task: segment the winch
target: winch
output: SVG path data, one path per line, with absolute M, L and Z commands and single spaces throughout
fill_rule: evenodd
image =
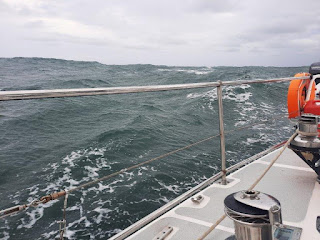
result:
M 318 136 L 318 131 L 319 117 L 310 115 L 302 115 L 298 122 L 298 134 L 291 142 L 289 147 L 302 159 L 318 174 L 318 182 L 320 179 L 320 140 Z
M 281 206 L 278 200 L 270 195 L 256 191 L 241 191 L 239 192 L 233 193 L 227 196 L 224 201 L 225 209 L 225 213 L 234 221 L 235 231 L 235 238 L 238 240 L 280 240 L 284 239 L 289 240 L 299 240 L 301 235 L 302 229 L 300 228 L 284 225 L 282 223 Z
M 320 140 L 318 136 L 318 131 L 319 117 L 317 116 L 306 115 L 302 115 L 299 120 L 298 125 L 298 134 L 291 142 L 289 147 L 318 174 L 318 181 L 320 181 Z

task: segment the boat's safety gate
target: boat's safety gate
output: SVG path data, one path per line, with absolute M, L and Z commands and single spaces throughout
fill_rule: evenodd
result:
M 235 236 L 237 240 L 279 240 L 283 239 L 290 240 L 299 240 L 301 235 L 302 229 L 282 224 L 281 210 L 281 206 L 279 201 L 270 195 L 256 191 L 241 191 L 228 195 L 224 201 L 226 214 L 234 221 L 235 231 Z

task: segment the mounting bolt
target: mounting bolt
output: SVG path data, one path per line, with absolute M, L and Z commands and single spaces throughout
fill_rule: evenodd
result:
M 280 210 L 281 209 L 277 206 L 273 206 L 271 209 L 272 212 L 276 212 Z

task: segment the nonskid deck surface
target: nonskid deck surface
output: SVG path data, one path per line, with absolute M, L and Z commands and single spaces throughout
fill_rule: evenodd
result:
M 231 193 L 248 189 L 253 182 L 261 175 L 280 150 L 276 150 L 231 174 L 227 177 L 231 182 L 225 187 L 216 182 L 199 193 L 204 197 L 203 201 L 198 204 L 193 202 L 189 199 L 149 224 L 126 239 L 135 240 L 156 239 L 155 237 L 164 229 L 169 226 L 174 229 L 165 240 L 191 240 L 198 239 L 214 223 L 224 214 L 224 198 Z M 258 185 L 255 189 L 262 192 L 272 195 L 280 201 L 282 209 L 282 215 L 284 224 L 290 225 L 303 228 L 301 239 L 305 240 L 320 239 L 320 235 L 316 228 L 316 222 L 317 216 L 320 216 L 320 185 L 316 181 L 317 176 L 292 150 L 286 149 L 278 160 Z M 215 239 L 213 240 L 226 239 L 234 234 L 233 222 L 227 218 L 214 230 L 204 239 Z

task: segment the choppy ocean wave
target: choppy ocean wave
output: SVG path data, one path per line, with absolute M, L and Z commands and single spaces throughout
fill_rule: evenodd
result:
M 30 202 L 46 194 L 71 188 L 192 143 L 218 133 L 218 114 L 216 89 L 201 89 L 154 93 L 133 94 L 125 95 L 1 102 L 0 129 L 2 136 L 0 143 L 1 172 L 0 177 L 0 207 L 5 208 Z M 220 162 L 219 139 L 215 139 L 157 161 L 130 172 L 126 172 L 114 178 L 70 194 L 68 201 L 67 216 L 67 231 L 65 236 L 69 239 L 89 239 L 110 237 L 219 171 Z M 0 89 L 4 90 L 103 87 L 204 82 L 221 80 L 262 79 L 293 76 L 296 72 L 307 71 L 307 67 L 282 68 L 270 67 L 178 67 L 143 65 L 106 65 L 95 62 L 82 62 L 53 59 L 25 58 L 0 59 Z M 223 91 L 225 126 L 227 131 L 286 113 L 286 94 L 288 83 L 226 86 Z M 62 219 L 63 200 L 55 200 L 50 203 L 1 220 L 0 229 L 0 239 L 52 239 L 58 236 L 58 221 Z M 266 124 L 255 125 L 249 130 L 232 132 L 226 136 L 228 165 L 231 165 L 284 140 L 292 133 L 292 125 L 285 117 Z

